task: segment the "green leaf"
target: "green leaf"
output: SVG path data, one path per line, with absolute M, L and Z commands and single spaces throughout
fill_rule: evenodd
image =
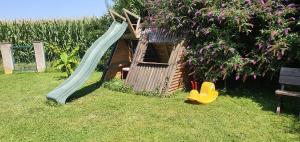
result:
M 60 56 L 60 58 L 63 63 L 67 63 L 68 61 L 68 57 L 67 53 L 64 52 L 64 54 L 63 52 Z

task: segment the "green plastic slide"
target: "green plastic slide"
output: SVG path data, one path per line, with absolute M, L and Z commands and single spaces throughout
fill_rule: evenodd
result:
M 52 91 L 47 95 L 47 98 L 55 101 L 61 104 L 65 104 L 66 100 L 70 96 L 81 87 L 90 76 L 95 69 L 98 63 L 101 59 L 104 54 L 113 44 L 119 40 L 126 30 L 128 25 L 124 20 L 122 24 L 116 21 L 114 21 L 108 30 L 100 38 L 96 40 L 86 52 L 81 61 L 81 62 L 72 75 L 60 85 Z

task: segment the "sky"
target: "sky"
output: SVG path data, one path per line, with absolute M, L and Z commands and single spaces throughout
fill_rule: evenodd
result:
M 0 0 L 0 20 L 4 20 L 27 19 L 35 20 L 40 19 L 66 19 L 64 18 L 75 19 L 81 18 L 83 17 L 102 16 L 107 12 L 107 7 L 104 0 Z M 110 6 L 112 4 L 111 0 L 107 0 Z

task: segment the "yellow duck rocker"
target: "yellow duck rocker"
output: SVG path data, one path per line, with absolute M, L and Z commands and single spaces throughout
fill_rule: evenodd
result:
M 219 93 L 215 90 L 215 86 L 214 83 L 210 82 L 204 82 L 201 87 L 200 94 L 198 91 L 198 83 L 193 81 L 191 81 L 192 87 L 192 89 L 188 97 L 186 98 L 190 101 L 197 102 L 203 104 L 208 104 L 214 101 L 215 101 L 218 96 Z

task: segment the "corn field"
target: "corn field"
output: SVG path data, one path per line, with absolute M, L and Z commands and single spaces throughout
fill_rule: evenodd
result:
M 0 21 L 0 42 L 10 42 L 15 45 L 32 45 L 32 42 L 36 41 L 40 41 L 44 42 L 46 53 L 47 60 L 53 60 L 59 56 L 59 52 L 63 51 L 70 52 L 74 47 L 79 46 L 80 48 L 79 55 L 82 56 L 85 52 L 88 47 L 99 37 L 105 32 L 110 24 L 110 20 L 108 16 L 104 16 L 100 18 L 86 18 L 78 20 L 46 20 L 32 21 L 28 20 L 14 21 Z

